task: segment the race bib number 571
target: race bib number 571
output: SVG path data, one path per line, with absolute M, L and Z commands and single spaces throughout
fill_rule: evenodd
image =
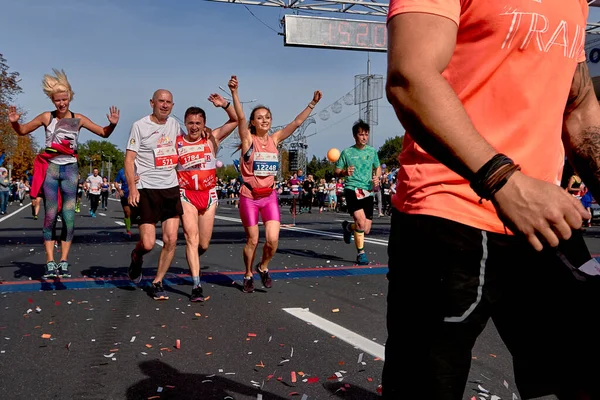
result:
M 159 147 L 153 150 L 154 151 L 155 165 L 156 169 L 172 169 L 176 167 L 178 159 L 178 155 L 176 150 L 174 146 L 167 146 L 163 147 Z

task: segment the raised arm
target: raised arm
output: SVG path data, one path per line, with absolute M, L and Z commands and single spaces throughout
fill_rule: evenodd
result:
M 217 146 L 226 138 L 231 134 L 238 124 L 237 114 L 234 107 L 221 96 L 219 94 L 213 93 L 208 98 L 209 101 L 212 102 L 215 107 L 219 107 L 224 109 L 229 119 L 226 123 L 212 131 L 212 135 L 215 139 Z
M 120 112 L 118 108 L 114 106 L 111 106 L 107 115 L 107 119 L 109 120 L 109 125 L 102 127 L 96 124 L 89 119 L 85 116 L 81 114 L 75 114 L 75 117 L 81 119 L 81 127 L 84 128 L 97 135 L 104 138 L 108 138 L 112 133 L 117 125 L 120 117 Z
M 308 117 L 314 108 L 316 104 L 320 101 L 322 97 L 322 93 L 318 90 L 313 93 L 313 98 L 307 106 L 292 122 L 282 129 L 276 132 L 272 136 L 274 141 L 276 145 L 282 142 L 290 136 Z
M 34 131 L 40 127 L 45 125 L 49 119 L 49 112 L 45 112 L 40 114 L 31 121 L 27 123 L 20 125 L 19 120 L 22 114 L 18 113 L 15 106 L 10 106 L 8 116 L 11 126 L 16 133 L 21 136 L 26 135 Z
M 242 146 L 242 155 L 249 149 L 252 144 L 252 137 L 244 114 L 243 107 L 239 99 L 238 88 L 238 81 L 236 76 L 232 76 L 229 81 L 228 86 L 232 94 L 232 98 L 235 112 L 237 116 L 238 124 L 238 131 Z
M 563 126 L 563 141 L 567 157 L 575 170 L 595 198 L 600 198 L 600 109 L 586 62 L 582 62 L 577 65 L 564 115 Z M 570 180 L 569 187 L 573 184 Z

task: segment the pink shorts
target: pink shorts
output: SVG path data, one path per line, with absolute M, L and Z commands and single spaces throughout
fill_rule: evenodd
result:
M 243 226 L 248 227 L 258 225 L 259 219 L 259 212 L 264 224 L 266 221 L 276 221 L 280 222 L 280 212 L 277 194 L 275 190 L 270 195 L 256 200 L 251 198 L 240 195 L 239 211 Z

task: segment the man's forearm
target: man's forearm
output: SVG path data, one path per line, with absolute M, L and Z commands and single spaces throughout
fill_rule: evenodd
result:
M 398 73 L 390 73 L 386 89 L 388 99 L 393 106 L 400 121 L 410 135 L 418 144 L 439 161 L 462 176 L 468 179 L 493 157 L 497 152 L 475 129 L 458 97 L 445 79 L 437 72 L 415 73 L 409 76 Z
M 582 62 L 578 64 L 565 110 L 563 122 L 563 133 L 562 138 L 568 160 L 596 199 L 600 199 L 600 109 L 586 63 Z
M 134 169 L 135 169 L 134 161 L 126 159 L 124 164 L 125 176 L 127 183 L 129 188 L 136 188 Z

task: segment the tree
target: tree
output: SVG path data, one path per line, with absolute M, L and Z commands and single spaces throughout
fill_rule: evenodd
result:
M 225 183 L 230 182 L 231 179 L 236 179 L 239 175 L 233 164 L 229 164 L 217 169 L 217 177 L 225 182 Z
M 16 144 L 10 156 L 9 161 L 13 168 L 12 173 L 13 176 L 21 177 L 25 175 L 33 174 L 33 162 L 37 154 L 37 148 L 31 136 L 18 136 L 13 133 L 13 135 L 16 139 Z
M 382 164 L 386 164 L 387 168 L 399 166 L 398 156 L 402 150 L 403 144 L 404 135 L 400 136 L 396 136 L 392 138 L 388 138 L 380 148 L 378 152 L 378 156 Z
M 22 174 L 26 171 L 32 168 L 32 159 L 29 154 L 35 154 L 36 148 L 34 141 L 29 137 L 28 139 L 18 138 L 11 126 L 8 120 L 8 108 L 14 101 L 17 95 L 23 92 L 19 84 L 19 73 L 14 71 L 9 71 L 9 67 L 5 58 L 0 53 L 0 157 L 5 153 L 4 165 L 13 165 L 16 174 Z M 31 162 L 30 166 L 25 164 Z
M 318 159 L 314 154 L 312 160 L 307 164 L 307 168 L 306 174 L 313 175 L 314 179 L 318 181 L 319 179 L 324 178 L 329 181 L 334 175 L 335 168 L 335 164 L 330 162 L 327 158 Z
M 114 179 L 116 174 L 119 169 L 123 168 L 125 155 L 123 151 L 119 150 L 115 145 L 107 141 L 90 140 L 78 145 L 78 164 L 82 176 L 86 176 L 94 168 L 99 168 L 101 176 L 108 176 L 110 182 Z

